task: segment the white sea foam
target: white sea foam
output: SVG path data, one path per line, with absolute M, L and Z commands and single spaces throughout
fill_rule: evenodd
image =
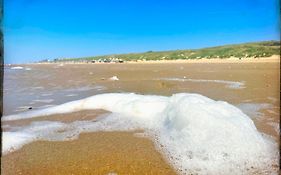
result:
M 4 154 L 7 151 L 12 151 L 16 150 L 20 148 L 25 144 L 32 142 L 32 141 L 34 138 L 32 137 L 34 136 L 27 133 L 21 131 L 19 132 L 3 132 L 2 135 L 2 149 Z
M 85 86 L 74 88 L 70 88 L 63 91 L 72 92 L 81 92 L 86 91 L 95 90 L 99 91 L 107 89 L 105 88 L 107 87 L 96 85 L 98 86 Z
M 54 101 L 54 99 L 37 99 L 32 101 L 36 102 L 45 103 L 50 103 Z
M 69 97 L 78 96 L 78 94 L 68 94 L 65 96 Z
M 33 87 L 29 88 L 32 90 L 36 90 L 40 89 L 40 90 L 45 88 L 41 86 L 35 86 L 37 87 Z
M 165 156 L 170 163 L 182 174 L 249 174 L 258 170 L 261 174 L 266 173 L 275 174 L 272 165 L 278 163 L 278 150 L 274 141 L 265 137 L 258 132 L 252 120 L 239 109 L 234 106 L 222 101 L 215 101 L 198 94 L 176 94 L 170 97 L 145 95 L 127 94 L 104 94 L 98 95 L 52 107 L 45 109 L 7 116 L 2 117 L 2 121 L 30 118 L 59 113 L 65 113 L 88 109 L 102 109 L 113 112 L 106 116 L 94 121 L 78 121 L 68 124 L 57 122 L 33 122 L 31 125 L 20 128 L 16 128 L 12 131 L 3 133 L 3 153 L 5 154 L 15 149 L 19 149 L 22 145 L 39 139 L 48 140 L 59 140 L 76 139 L 81 132 L 128 130 L 143 129 L 152 138 L 159 149 Z
M 236 89 L 240 89 L 245 88 L 245 83 L 243 82 L 232 81 L 222 80 L 215 80 L 199 79 L 194 79 L 183 77 L 185 78 L 162 78 L 159 80 L 174 81 L 180 81 L 184 82 L 188 81 L 190 82 L 207 83 L 215 83 L 226 84 L 226 87 L 229 88 Z
M 12 67 L 9 69 L 16 70 L 22 70 L 24 68 L 20 66 L 14 66 L 16 67 Z

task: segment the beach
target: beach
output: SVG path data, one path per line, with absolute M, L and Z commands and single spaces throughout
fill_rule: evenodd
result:
M 215 101 L 196 96 L 197 99 L 201 99 L 216 105 L 226 105 L 218 101 L 227 102 L 235 107 L 234 114 L 241 114 L 236 108 L 240 110 L 250 118 L 259 132 L 264 134 L 276 145 L 280 145 L 279 121 L 280 107 L 280 56 L 274 56 L 269 58 L 253 59 L 229 59 L 225 60 L 217 59 L 181 61 L 152 61 L 116 64 L 70 64 L 66 63 L 48 64 L 32 64 L 18 65 L 5 67 L 4 88 L 4 116 L 39 110 L 101 94 L 115 93 L 109 98 L 114 99 L 117 94 L 135 93 L 128 96 L 141 101 L 131 106 L 138 106 L 148 99 L 157 102 L 157 108 L 161 108 L 162 102 L 177 100 L 177 95 L 173 99 L 173 94 L 183 93 L 198 94 L 205 96 Z M 153 138 L 150 126 L 143 128 L 130 128 L 130 122 L 126 129 L 122 129 L 123 125 L 105 128 L 100 128 L 79 133 L 74 136 L 60 138 L 51 134 L 47 136 L 36 136 L 40 139 L 35 139 L 19 148 L 10 150 L 2 156 L 1 170 L 3 174 L 121 174 L 180 174 L 184 172 L 197 172 L 192 169 L 183 169 L 178 167 L 177 156 L 173 157 L 164 153 L 166 148 L 161 149 L 161 135 Z M 74 122 L 86 122 L 97 123 L 108 116 L 113 118 L 112 114 L 123 114 L 121 108 L 116 109 L 121 102 L 109 107 L 112 111 L 93 109 L 71 112 L 66 114 L 62 113 L 16 120 L 2 120 L 2 131 L 7 132 L 13 132 L 37 122 L 58 122 L 70 127 L 84 127 L 83 123 L 78 125 Z M 270 171 L 277 174 L 278 168 L 278 162 L 273 162 Z M 268 171 L 254 167 L 256 170 L 249 170 L 250 174 L 254 172 L 261 174 Z M 148 105 L 138 112 L 143 115 L 150 109 Z M 127 118 L 121 116 L 119 121 L 126 122 Z M 126 100 L 124 110 L 129 106 Z M 16 69 L 10 69 L 15 66 L 20 67 Z M 227 105 L 225 109 L 233 109 Z M 55 130 L 59 133 L 65 131 Z M 44 139 L 52 136 L 50 140 Z M 116 124 L 118 120 L 112 120 Z M 205 122 L 202 126 L 208 126 Z M 215 173 L 216 169 L 212 169 Z M 143 96 L 134 95 L 139 94 Z

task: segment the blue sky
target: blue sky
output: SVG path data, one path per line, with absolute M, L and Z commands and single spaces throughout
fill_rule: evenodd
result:
M 279 40 L 280 36 L 279 31 L 279 4 L 278 0 L 168 0 L 64 0 L 4 0 L 4 39 L 5 63 L 26 63 L 46 59 L 90 56 L 117 53 L 142 52 L 150 50 L 166 50 L 196 48 L 235 43 L 268 40 Z

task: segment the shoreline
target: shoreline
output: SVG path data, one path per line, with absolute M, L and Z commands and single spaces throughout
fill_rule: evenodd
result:
M 241 59 L 233 57 L 231 58 L 214 58 L 188 59 L 166 60 L 144 60 L 146 61 L 141 60 L 129 61 L 124 61 L 124 63 L 113 63 L 115 62 L 109 63 L 99 62 L 93 63 L 89 62 L 69 61 L 62 62 L 64 61 L 56 62 L 50 62 L 34 63 L 14 64 L 5 64 L 5 66 L 25 65 L 45 65 L 52 64 L 56 65 L 67 64 L 76 64 L 74 65 L 81 64 L 87 64 L 98 65 L 103 64 L 101 65 L 114 64 L 161 64 L 188 63 L 259 63 L 276 62 L 276 63 L 280 62 L 280 55 L 273 55 L 269 57 L 248 58 L 241 58 Z

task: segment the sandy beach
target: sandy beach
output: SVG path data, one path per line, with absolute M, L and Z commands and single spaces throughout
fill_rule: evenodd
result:
M 8 175 L 177 175 L 280 175 L 280 158 L 280 84 L 280 7 L 276 0 L 254 2 L 249 0 L 225 1 L 190 1 L 186 0 L 170 1 L 86 1 L 61 1 L 7 0 L 0 3 L 0 17 L 4 21 L 0 35 L 0 55 L 3 67 L 2 77 L 1 130 L 1 174 Z
M 139 94 L 169 96 L 176 93 L 197 93 L 216 100 L 226 101 L 240 109 L 251 118 L 259 131 L 273 138 L 276 144 L 280 144 L 279 126 L 280 100 L 280 56 L 274 56 L 269 58 L 251 59 L 209 59 L 193 60 L 132 62 L 121 64 L 36 64 L 16 65 L 24 68 L 20 70 L 11 70 L 9 66 L 5 69 L 4 90 L 4 115 L 18 114 L 22 112 L 36 110 L 103 93 L 122 93 L 133 92 Z M 102 131 L 85 133 L 80 133 L 79 138 L 66 141 L 56 141 L 38 140 L 25 145 L 21 148 L 8 154 L 2 155 L 1 169 L 3 174 L 112 174 L 176 174 L 182 173 L 174 167 L 150 138 L 144 137 L 142 129 L 135 131 L 114 131 L 106 132 Z M 13 131 L 13 127 L 21 127 L 29 125 L 33 122 L 48 121 L 58 121 L 66 124 L 77 121 L 95 121 L 111 113 L 103 110 L 87 110 L 66 114 L 58 114 L 36 118 L 8 121 L 2 121 L 2 128 L 4 132 Z M 278 164 L 273 164 L 274 171 L 278 171 Z M 264 171 L 257 169 L 257 174 Z

